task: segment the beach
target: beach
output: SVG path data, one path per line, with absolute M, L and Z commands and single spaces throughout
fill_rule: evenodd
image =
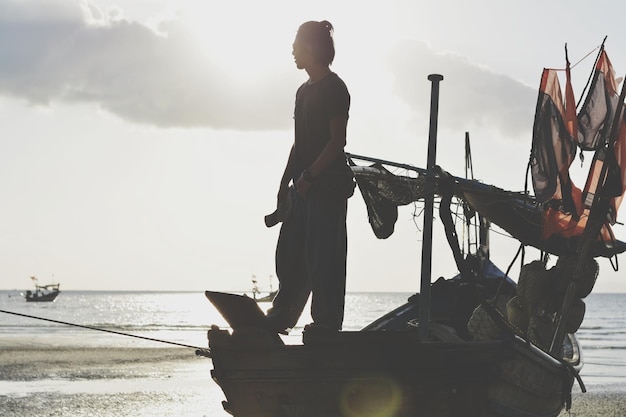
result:
M 210 377 L 211 360 L 195 354 L 194 349 L 174 347 L 144 347 L 67 346 L 49 341 L 36 343 L 24 338 L 9 337 L 0 339 L 0 415 L 4 417 L 83 416 L 172 416 L 193 417 L 206 416 L 217 417 L 228 416 L 221 407 L 222 393 Z
M 573 393 L 572 408 L 569 412 L 564 409 L 559 415 L 559 417 L 621 417 L 626 416 L 626 396 L 624 392 L 613 391 L 615 392 L 601 392 Z
M 155 416 L 198 417 L 229 417 L 221 405 L 225 398 L 220 388 L 211 378 L 212 362 L 209 358 L 196 355 L 196 349 L 40 321 L 12 315 L 4 315 L 0 321 L 0 417 L 45 417 L 52 416 L 87 417 L 151 417 Z M 10 311 L 113 330 L 203 348 L 207 347 L 206 333 L 212 324 L 223 326 L 224 320 L 199 293 L 87 292 L 64 292 L 54 304 L 27 303 L 17 297 L 9 297 L 0 291 L 0 307 Z M 585 322 L 578 333 L 585 363 L 581 375 L 588 391 L 584 394 L 576 382 L 573 388 L 572 408 L 570 412 L 563 410 L 559 417 L 626 417 L 626 360 L 623 354 L 626 348 L 626 312 L 622 307 L 626 301 L 626 294 L 593 294 L 587 298 Z M 411 294 L 381 293 L 352 293 L 346 297 L 346 330 L 357 330 L 404 302 Z M 301 343 L 303 325 L 311 320 L 304 315 L 301 322 L 289 336 L 281 336 L 287 344 Z
M 193 349 L 174 347 L 133 347 L 69 346 L 51 341 L 34 343 L 27 338 L 9 337 L 0 340 L 0 414 L 4 417 L 82 416 L 140 416 L 225 417 L 229 415 L 222 410 L 223 394 L 210 377 L 211 359 L 197 355 Z M 583 395 L 575 385 L 571 412 L 563 411 L 560 416 L 584 417 L 601 416 L 621 417 L 626 415 L 626 397 L 623 391 L 593 388 Z

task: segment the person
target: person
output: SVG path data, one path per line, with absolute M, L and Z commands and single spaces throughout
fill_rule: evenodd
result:
M 345 84 L 338 75 L 330 70 L 335 54 L 332 25 L 327 21 L 309 21 L 302 24 L 297 31 L 292 51 L 297 69 L 305 69 L 309 78 L 297 89 L 294 116 L 294 139 L 278 191 L 278 213 L 285 204 L 290 208 L 282 223 L 276 249 L 276 273 L 280 288 L 266 317 L 275 331 L 284 333 L 295 326 L 311 295 L 311 326 L 336 331 L 341 330 L 344 314 L 346 279 L 347 234 L 346 226 L 347 200 L 354 193 L 355 181 L 344 152 L 350 103 L 350 95 Z

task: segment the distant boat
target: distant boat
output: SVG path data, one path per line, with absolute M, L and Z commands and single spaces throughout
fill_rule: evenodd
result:
M 256 302 L 272 302 L 278 291 L 279 290 L 273 290 L 272 285 L 272 277 L 270 274 L 270 287 L 269 292 L 264 292 L 259 288 L 257 279 L 254 274 L 252 280 L 253 286 L 252 290 L 253 298 Z
M 24 296 L 27 302 L 53 302 L 60 293 L 60 285 L 58 282 L 57 284 L 39 285 L 37 277 L 31 276 L 31 278 L 35 285 L 35 291 L 27 290 Z

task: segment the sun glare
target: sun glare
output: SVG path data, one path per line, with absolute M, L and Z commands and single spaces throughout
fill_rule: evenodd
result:
M 246 12 L 242 13 L 240 2 L 228 3 L 220 3 L 220 7 L 216 8 L 209 3 L 203 2 L 183 9 L 181 16 L 190 36 L 191 47 L 214 65 L 218 66 L 235 78 L 243 80 L 259 77 L 268 74 L 285 65 L 293 62 L 291 55 L 291 46 L 297 27 L 278 18 L 274 19 L 268 18 L 269 14 L 264 5 L 254 2 L 248 2 Z

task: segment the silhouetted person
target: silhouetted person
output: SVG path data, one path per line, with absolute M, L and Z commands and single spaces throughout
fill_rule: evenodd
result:
M 295 123 L 294 140 L 278 191 L 278 207 L 285 206 L 286 199 L 290 199 L 288 214 L 283 220 L 276 250 L 276 271 L 279 282 L 279 291 L 267 316 L 276 331 L 283 332 L 297 323 L 310 294 L 312 294 L 311 314 L 313 321 L 312 326 L 340 330 L 343 322 L 346 279 L 347 236 L 346 231 L 347 199 L 353 194 L 355 185 L 354 178 L 345 156 L 346 132 L 350 103 L 350 95 L 344 82 L 329 68 L 335 56 L 332 25 L 328 22 L 308 21 L 299 27 L 293 46 L 293 54 L 297 68 L 305 70 L 310 78 L 297 89 L 294 117 Z

